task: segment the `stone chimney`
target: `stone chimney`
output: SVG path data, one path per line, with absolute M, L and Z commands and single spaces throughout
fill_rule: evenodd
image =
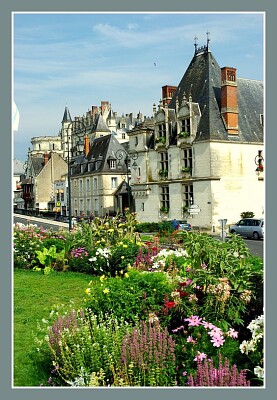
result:
M 237 90 L 236 69 L 231 67 L 222 67 L 221 70 L 221 114 L 228 134 L 233 135 L 238 135 L 238 101 Z

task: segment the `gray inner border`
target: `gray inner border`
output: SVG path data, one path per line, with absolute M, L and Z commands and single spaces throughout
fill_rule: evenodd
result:
M 275 374 L 274 365 L 275 345 L 273 340 L 276 327 L 273 310 L 275 300 L 271 291 L 276 281 L 276 268 L 273 259 L 273 250 L 270 245 L 274 234 L 273 228 L 276 217 L 276 185 L 274 186 L 274 170 L 270 167 L 276 147 L 276 135 L 273 128 L 275 99 L 273 97 L 276 92 L 276 80 L 273 75 L 276 70 L 276 55 L 274 51 L 274 38 L 276 34 L 276 6 L 273 0 L 254 1 L 242 0 L 234 0 L 225 4 L 216 0 L 198 0 L 197 4 L 184 0 L 173 0 L 169 2 L 164 0 L 140 0 L 137 4 L 127 0 L 104 0 L 100 2 L 81 0 L 77 2 L 70 0 L 50 0 L 46 1 L 30 0 L 11 0 L 0 6 L 0 25 L 1 35 L 0 50 L 1 108 L 2 132 L 1 137 L 2 141 L 0 163 L 3 172 L 1 181 L 3 189 L 1 224 L 2 231 L 0 244 L 1 248 L 2 269 L 0 283 L 1 326 L 0 333 L 0 357 L 1 363 L 0 386 L 1 399 L 45 399 L 49 396 L 56 397 L 64 396 L 68 399 L 79 397 L 84 399 L 93 397 L 97 399 L 118 398 L 130 398 L 134 399 L 146 397 L 162 399 L 171 396 L 181 396 L 198 399 L 202 397 L 214 399 L 220 398 L 233 399 L 234 395 L 244 399 L 260 399 L 261 396 L 270 399 L 274 397 L 273 378 Z M 267 165 L 266 174 L 266 215 L 270 216 L 266 221 L 266 235 L 269 239 L 265 242 L 266 268 L 266 350 L 267 381 L 265 389 L 190 389 L 186 388 L 152 389 L 72 389 L 37 388 L 11 389 L 11 378 L 12 366 L 11 349 L 12 339 L 11 335 L 12 319 L 12 266 L 11 262 L 12 228 L 12 212 L 11 183 L 12 165 L 11 106 L 11 13 L 16 11 L 28 12 L 37 11 L 128 11 L 169 11 L 200 11 L 204 12 L 221 11 L 243 11 L 247 12 L 266 11 L 266 161 Z M 168 393 L 168 390 L 177 390 L 178 393 Z M 50 392 L 55 389 L 55 393 Z

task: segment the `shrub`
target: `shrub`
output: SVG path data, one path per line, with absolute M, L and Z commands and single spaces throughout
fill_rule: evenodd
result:
M 93 313 L 97 315 L 103 313 L 108 313 L 112 310 L 116 318 L 125 318 L 126 321 L 133 322 L 138 319 L 147 320 L 150 315 L 155 315 L 161 318 L 161 321 L 165 322 L 166 317 L 163 313 L 165 296 L 169 296 L 173 288 L 172 282 L 168 279 L 166 275 L 162 273 L 139 272 L 131 269 L 127 273 L 123 273 L 111 278 L 107 278 L 103 274 L 98 281 L 93 281 L 86 290 L 85 305 Z
M 245 211 L 247 212 L 242 212 L 240 215 L 241 218 L 254 218 L 255 215 L 254 212 L 250 211 Z
M 252 259 L 242 239 L 237 236 L 232 238 L 226 242 L 220 242 L 207 235 L 190 232 L 188 233 L 183 233 L 183 244 L 188 254 L 179 274 L 185 282 L 188 278 L 191 282 L 186 289 L 189 296 L 183 299 L 183 305 L 187 310 L 191 310 L 193 300 L 198 315 L 205 317 L 214 323 L 218 321 L 223 320 L 232 325 L 239 324 L 243 325 L 243 320 L 249 311 L 248 306 L 252 299 L 255 299 L 258 294 L 256 291 L 258 285 L 253 283 L 256 279 L 261 282 L 263 273 L 262 270 L 262 264 L 256 262 L 253 268 Z
M 63 386 L 89 386 L 92 374 L 104 373 L 105 379 L 102 383 L 105 387 L 112 381 L 113 375 L 113 371 L 119 364 L 123 338 L 130 327 L 123 319 L 118 320 L 113 315 L 109 314 L 101 316 L 96 316 L 91 313 L 86 315 L 83 310 L 77 311 L 72 309 L 68 315 L 59 316 L 50 328 L 48 336 L 46 337 L 51 355 L 54 368 L 54 374 L 51 380 L 57 384 Z
M 121 241 L 111 248 L 111 256 L 109 264 L 109 268 L 106 272 L 110 274 L 110 276 L 114 276 L 123 271 L 123 273 L 127 272 L 128 265 L 133 266 L 139 251 L 141 244 L 133 241 L 129 241 L 123 240 L 125 241 Z

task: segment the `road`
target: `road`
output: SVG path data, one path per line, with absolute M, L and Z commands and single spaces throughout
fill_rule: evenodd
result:
M 263 255 L 264 249 L 264 241 L 262 240 L 244 239 L 244 240 L 248 247 L 251 254 L 258 256 L 263 259 L 264 259 L 264 253 Z
M 44 229 L 48 229 L 51 228 L 56 231 L 60 229 L 61 227 L 67 229 L 68 229 L 69 224 L 51 220 L 47 220 L 47 219 L 21 215 L 17 214 L 14 214 L 14 223 L 18 222 L 26 224 L 29 220 L 29 223 L 37 224 L 40 228 L 41 225 Z M 244 240 L 248 247 L 251 254 L 261 257 L 263 260 L 264 256 L 264 241 L 262 240 L 258 240 L 244 239 Z
M 64 223 L 43 218 L 37 218 L 37 217 L 14 214 L 14 223 L 18 223 L 16 222 L 22 223 L 26 225 L 29 223 L 30 224 L 37 224 L 38 227 L 43 227 L 44 229 L 48 229 L 52 228 L 53 230 L 57 231 L 61 228 L 67 228 L 68 230 L 69 225 L 68 223 Z

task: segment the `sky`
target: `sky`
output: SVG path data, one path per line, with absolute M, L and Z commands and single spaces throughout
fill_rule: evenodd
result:
M 20 114 L 18 130 L 13 132 L 13 158 L 25 162 L 32 137 L 58 135 L 65 107 L 68 106 L 72 118 L 83 115 L 94 106 L 99 106 L 102 101 L 108 101 L 118 115 L 132 113 L 136 116 L 140 112 L 145 116 L 153 116 L 153 103 L 158 105 L 161 95 L 161 88 L 165 85 L 178 85 L 194 55 L 195 36 L 199 47 L 207 44 L 207 32 L 209 32 L 209 48 L 220 66 L 237 67 L 237 77 L 264 81 L 264 47 L 265 39 L 264 14 L 256 12 L 238 13 L 187 13 L 183 12 L 147 13 L 27 13 L 14 12 L 13 17 L 13 41 L 12 45 L 13 97 Z

